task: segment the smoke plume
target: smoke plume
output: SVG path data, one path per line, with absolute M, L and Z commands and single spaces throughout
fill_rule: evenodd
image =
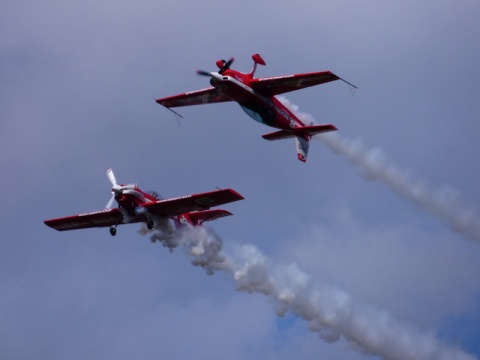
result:
M 362 170 L 364 178 L 371 180 L 379 180 L 396 193 L 408 200 L 414 202 L 417 206 L 438 218 L 451 229 L 468 239 L 480 241 L 480 216 L 472 209 L 465 205 L 459 192 L 451 188 L 443 187 L 438 190 L 434 190 L 424 182 L 414 178 L 406 171 L 402 170 L 389 161 L 379 148 L 366 149 L 361 140 L 350 140 L 342 137 L 336 133 L 326 133 L 313 138 L 321 141 L 337 154 L 345 155 L 348 161 Z M 281 97 L 281 101 L 296 115 L 307 124 L 313 123 L 313 117 L 309 114 L 300 112 L 298 106 L 292 103 L 285 97 Z
M 304 320 L 308 325 L 309 330 L 316 333 L 323 340 L 331 343 L 343 338 L 360 352 L 389 360 L 472 360 L 476 358 L 453 346 L 448 345 L 440 341 L 433 332 L 423 332 L 397 320 L 387 310 L 355 300 L 345 289 L 333 284 L 314 284 L 308 275 L 296 264 L 275 264 L 256 247 L 248 244 L 232 244 L 227 254 L 220 238 L 207 228 L 189 226 L 175 228 L 165 219 L 157 219 L 156 223 L 157 227 L 152 233 L 145 229 L 140 233 L 149 234 L 152 242 L 158 241 L 171 251 L 181 246 L 192 259 L 192 264 L 203 268 L 210 276 L 219 270 L 230 275 L 237 291 L 262 294 L 270 299 L 276 313 L 280 316 L 290 313 Z M 366 178 L 381 181 L 397 193 L 440 218 L 454 230 L 471 239 L 480 240 L 480 221 L 476 214 L 462 205 L 459 196 L 452 191 L 443 190 L 434 192 L 421 182 L 414 180 L 387 160 L 378 149 L 366 150 L 360 141 L 350 141 L 342 138 L 335 134 L 325 134 L 318 138 L 336 153 L 344 155 L 353 164 L 362 169 Z M 300 113 L 297 106 L 282 97 L 282 102 L 307 123 L 311 123 L 313 119 L 310 115 Z
M 210 230 L 204 227 L 185 226 L 177 229 L 159 227 L 150 233 L 152 242 L 159 241 L 172 251 L 180 245 L 191 258 L 193 265 L 203 267 L 210 276 L 219 270 L 230 275 L 237 291 L 262 294 L 270 299 L 276 312 L 280 316 L 290 313 L 306 321 L 310 330 L 318 334 L 321 339 L 331 343 L 343 338 L 352 344 L 354 348 L 363 353 L 390 360 L 471 360 L 475 358 L 459 349 L 447 345 L 439 341 L 433 332 L 423 333 L 394 319 L 388 311 L 354 300 L 350 294 L 340 287 L 329 284 L 314 285 L 309 276 L 294 263 L 286 265 L 275 264 L 253 245 L 245 244 L 233 244 L 229 254 L 224 250 L 221 239 Z
M 343 155 L 353 164 L 361 169 L 365 178 L 371 180 L 379 180 L 396 193 L 406 199 L 414 202 L 417 206 L 442 220 L 449 228 L 467 238 L 473 240 L 480 241 L 480 218 L 474 211 L 463 204 L 459 192 L 445 187 L 435 191 L 424 182 L 413 178 L 407 172 L 400 169 L 393 164 L 376 148 L 367 150 L 359 139 L 353 141 L 342 138 L 337 133 L 323 134 L 317 138 L 327 145 L 335 153 Z

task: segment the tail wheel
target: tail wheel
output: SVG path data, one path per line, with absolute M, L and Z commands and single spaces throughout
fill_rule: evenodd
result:
M 114 227 L 110 227 L 110 228 L 109 230 L 111 235 L 114 236 L 116 235 L 116 228 Z

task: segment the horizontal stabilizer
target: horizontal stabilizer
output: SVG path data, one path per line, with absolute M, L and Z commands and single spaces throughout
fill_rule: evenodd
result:
M 206 221 L 211 221 L 216 220 L 223 217 L 232 215 L 233 214 L 225 210 L 220 209 L 216 209 L 214 210 L 210 210 L 190 212 L 191 213 L 183 214 L 189 219 L 193 225 L 200 225 Z
M 262 136 L 264 139 L 272 141 L 273 140 L 278 140 L 283 139 L 292 138 L 295 136 L 293 132 L 291 131 L 286 130 L 283 130 L 279 131 L 263 135 Z
M 324 125 L 316 125 L 300 127 L 289 130 L 282 130 L 268 134 L 262 135 L 263 138 L 270 141 L 277 140 L 292 138 L 298 136 L 312 136 L 321 133 L 335 131 L 338 129 L 334 125 L 328 124 Z
M 305 135 L 312 136 L 321 133 L 339 130 L 333 125 L 329 124 L 325 124 L 323 125 L 318 125 L 306 126 L 298 128 L 296 128 L 293 130 L 295 134 L 300 135 Z

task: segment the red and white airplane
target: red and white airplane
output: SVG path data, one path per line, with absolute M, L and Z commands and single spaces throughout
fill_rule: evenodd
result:
M 341 80 L 355 88 L 357 88 L 353 85 L 329 71 L 259 78 L 253 78 L 258 64 L 267 65 L 258 53 L 251 56 L 255 64 L 249 74 L 229 69 L 234 60 L 233 56 L 229 61 L 219 60 L 215 63 L 219 68 L 218 72 L 196 71 L 200 75 L 209 76 L 211 87 L 185 93 L 155 100 L 156 102 L 170 109 L 175 107 L 232 101 L 236 101 L 249 116 L 260 123 L 279 129 L 279 131 L 263 135 L 262 137 L 267 140 L 276 140 L 290 138 L 295 138 L 298 157 L 299 161 L 306 162 L 311 137 L 316 134 L 338 130 L 335 126 L 330 124 L 318 125 L 311 123 L 307 124 L 298 117 L 275 96 L 288 92 L 337 80 Z
M 226 189 L 168 199 L 160 199 L 155 192 L 148 193 L 139 189 L 136 184 L 117 184 L 113 171 L 109 168 L 107 175 L 112 184 L 112 197 L 108 203 L 105 210 L 43 221 L 50 227 L 59 231 L 72 230 L 97 227 L 110 227 L 110 232 L 112 236 L 116 235 L 116 227 L 121 224 L 145 222 L 150 230 L 156 226 L 153 218 L 164 218 L 171 219 L 176 227 L 187 224 L 200 225 L 208 221 L 231 215 L 228 211 L 218 209 L 209 210 L 213 207 L 244 199 L 241 195 L 231 189 Z M 113 204 L 116 199 L 119 208 L 114 208 Z

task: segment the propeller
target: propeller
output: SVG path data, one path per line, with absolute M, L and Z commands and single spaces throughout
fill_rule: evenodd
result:
M 121 193 L 122 188 L 121 186 L 117 184 L 115 176 L 112 169 L 108 169 L 107 172 L 107 176 L 110 181 L 112 185 L 112 196 L 108 202 L 106 206 L 106 209 L 112 209 L 114 205 L 115 198 L 115 194 L 117 193 Z
M 204 70 L 197 70 L 197 74 L 200 75 L 207 76 L 211 76 L 211 73 Z
M 105 208 L 109 210 L 110 210 L 114 207 L 115 195 L 112 191 L 112 196 L 108 202 Z
M 112 169 L 110 169 L 112 168 L 108 169 L 106 173 L 108 178 L 112 184 L 112 186 L 118 185 L 117 184 L 116 179 Z
M 231 65 L 234 61 L 235 60 L 234 57 L 231 57 L 228 61 L 222 60 L 223 64 L 224 63 L 223 67 L 219 70 L 220 75 L 221 74 L 225 71 L 229 69 Z
M 231 64 L 233 63 L 235 59 L 233 57 L 228 60 L 229 61 L 222 60 L 218 60 L 216 63 L 217 65 L 220 69 L 217 74 L 221 74 L 230 68 Z M 203 70 L 197 70 L 197 75 L 208 76 L 214 78 L 216 77 L 217 73 L 215 72 L 210 72 Z

